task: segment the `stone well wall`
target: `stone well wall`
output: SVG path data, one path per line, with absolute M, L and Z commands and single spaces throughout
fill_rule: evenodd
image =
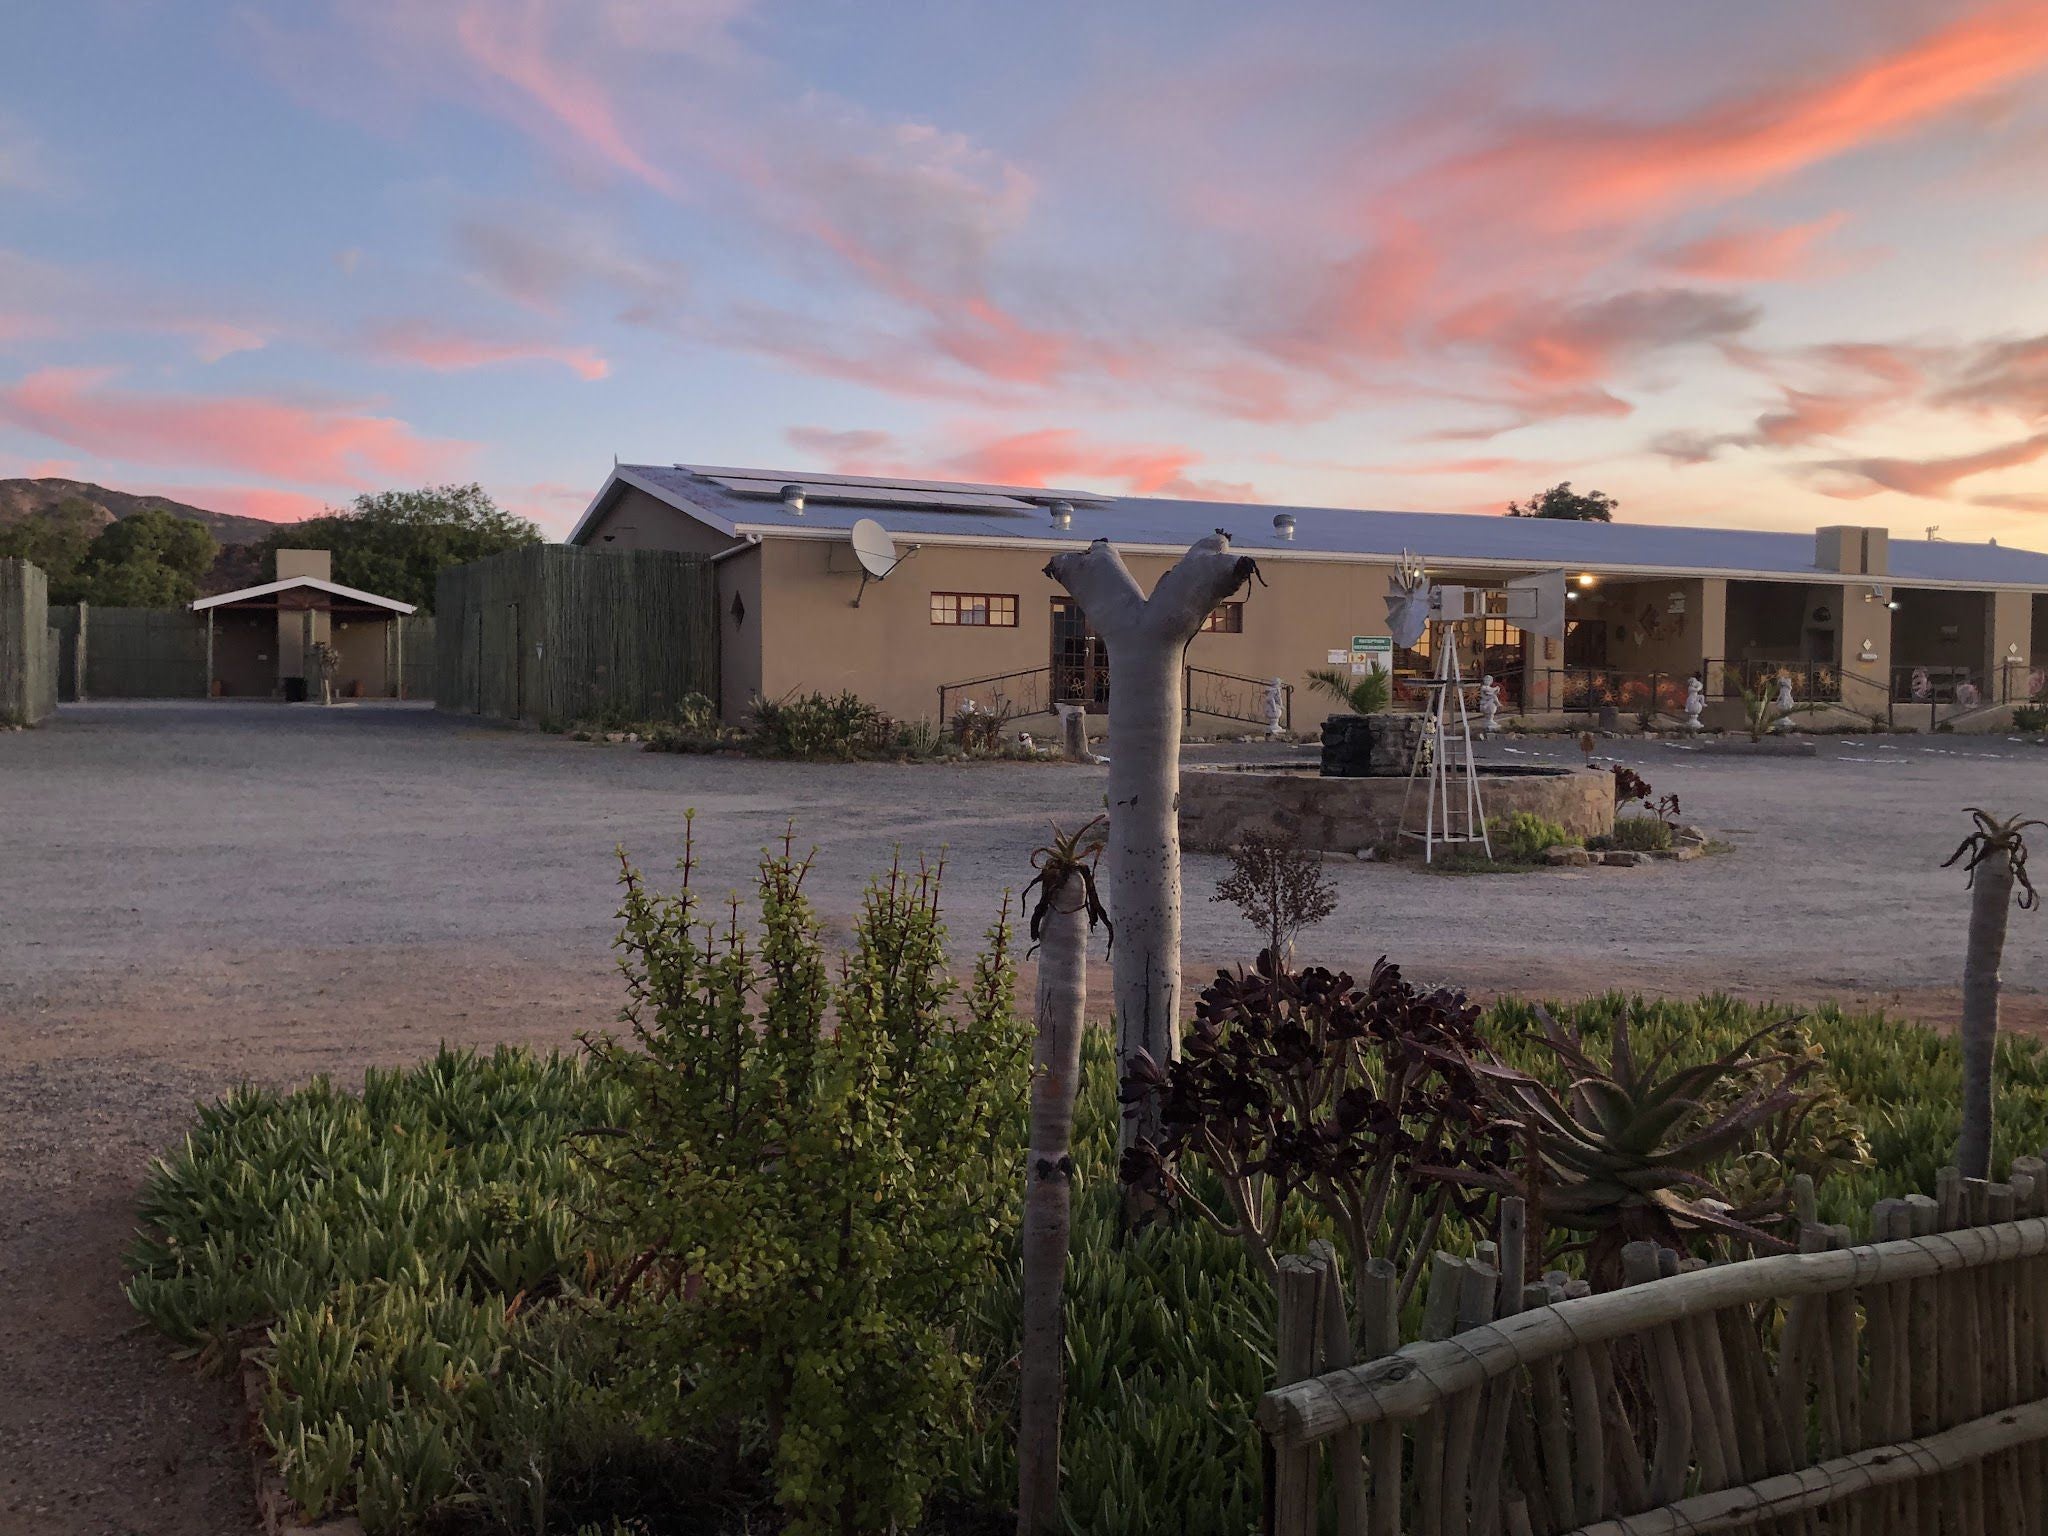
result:
M 1342 778 L 1292 771 L 1189 768 L 1182 771 L 1179 817 L 1184 847 L 1201 851 L 1224 851 L 1250 831 L 1294 839 L 1302 847 L 1346 854 L 1394 842 L 1408 781 L 1404 778 Z M 1532 812 L 1583 838 L 1611 833 L 1615 814 L 1611 776 L 1582 770 L 1553 773 L 1480 774 L 1481 791 L 1488 819 L 1505 818 L 1518 811 Z

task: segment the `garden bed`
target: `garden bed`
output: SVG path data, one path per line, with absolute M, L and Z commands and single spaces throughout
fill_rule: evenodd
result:
M 167 1336 L 230 1368 L 250 1342 L 263 1375 L 259 1422 L 292 1500 L 309 1516 L 356 1508 L 370 1534 L 776 1530 L 746 1446 L 676 1436 L 663 1429 L 659 1390 L 622 1350 L 600 1298 L 617 1257 L 612 1236 L 586 1219 L 591 1193 L 570 1136 L 619 1113 L 615 1086 L 584 1060 L 503 1051 L 486 1058 L 447 1052 L 406 1074 L 370 1073 L 360 1097 L 317 1083 L 288 1096 L 246 1091 L 204 1111 L 190 1141 L 151 1178 L 130 1295 Z M 1207 1536 L 1239 1536 L 1258 1521 L 1259 1445 L 1248 1415 L 1270 1377 L 1270 1293 L 1237 1244 L 1193 1221 L 1123 1239 L 1112 1155 L 1116 1112 L 1106 1039 L 1090 1038 L 1080 1109 L 1074 1247 L 1069 1286 L 1066 1512 L 1071 1528 L 1115 1536 L 1169 1528 Z M 1820 1183 L 1820 1219 L 1859 1225 L 1875 1195 L 1929 1188 L 1955 1137 L 1958 1056 L 1952 1040 L 1909 1025 L 1822 1009 L 1805 1026 L 1870 1157 L 1847 1160 Z M 1015 1277 L 1008 1260 L 989 1275 L 960 1344 L 977 1362 L 973 1415 L 956 1427 L 924 1530 L 999 1530 L 1015 1474 L 1008 1419 L 1017 1322 Z M 1607 997 L 1558 1011 L 1590 1027 L 1626 1007 L 1644 1038 L 1680 1037 L 1683 1055 L 1702 1059 L 1783 1013 L 1717 998 L 1670 1005 Z M 2048 1139 L 2048 1058 L 2031 1040 L 2001 1042 L 1998 1164 Z M 1507 1058 L 1527 1064 L 1528 1009 L 1509 1001 L 1492 1009 L 1486 1027 Z

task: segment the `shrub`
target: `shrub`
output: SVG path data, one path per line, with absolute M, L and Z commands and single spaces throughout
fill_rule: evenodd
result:
M 2013 710 L 2012 720 L 2014 728 L 2023 732 L 2040 732 L 2048 729 L 2048 705 L 2016 705 Z
M 1231 870 L 1219 883 L 1211 900 L 1235 904 L 1244 919 L 1262 934 L 1278 966 L 1287 965 L 1295 937 L 1302 928 L 1318 924 L 1335 910 L 1337 888 L 1323 877 L 1321 856 L 1287 839 L 1273 839 L 1255 831 L 1229 852 Z
M 1491 1174 L 1508 1154 L 1504 1129 L 1493 1122 L 1470 1061 L 1480 1051 L 1479 1010 L 1457 991 L 1416 989 L 1383 960 L 1362 989 L 1348 975 L 1314 967 L 1292 974 L 1262 954 L 1256 972 L 1221 973 L 1201 994 L 1178 1061 L 1160 1064 L 1139 1052 L 1121 1093 L 1126 1104 L 1154 1100 L 1162 1129 L 1159 1145 L 1141 1136 L 1123 1156 L 1122 1179 L 1170 1206 L 1181 1205 L 1242 1239 L 1262 1272 L 1274 1273 L 1280 1237 L 1296 1197 L 1335 1227 L 1355 1276 L 1372 1257 L 1386 1257 L 1403 1270 L 1402 1297 L 1412 1290 L 1444 1214 L 1460 1204 L 1456 1176 Z M 1220 1210 L 1204 1199 L 1189 1174 L 1197 1168 L 1220 1183 L 1227 1204 Z
M 1655 851 L 1669 849 L 1674 841 L 1670 824 L 1654 815 L 1635 814 L 1617 817 L 1607 845 L 1617 849 L 1644 851 Z
M 1331 696 L 1359 715 L 1369 715 L 1386 711 L 1391 703 L 1392 692 L 1390 675 L 1376 666 L 1355 677 L 1330 668 L 1310 670 L 1307 675 L 1312 690 Z
M 1518 811 L 1503 819 L 1489 821 L 1489 839 L 1497 862 L 1533 863 L 1549 848 L 1555 846 L 1578 846 L 1582 840 L 1558 824 L 1530 812 Z
M 752 712 L 750 747 L 761 755 L 813 760 L 846 760 L 887 752 L 894 737 L 894 723 L 881 710 L 848 691 L 835 696 L 814 692 L 805 694 L 793 693 L 777 700 L 756 699 Z
M 687 1295 L 691 1304 L 640 1314 L 634 1332 L 652 1383 L 674 1382 L 655 1418 L 696 1434 L 736 1420 L 767 1443 L 776 1500 L 793 1534 L 911 1528 L 969 1413 L 973 1363 L 953 1342 L 968 1297 L 987 1283 L 1015 1203 L 1013 1171 L 1028 1078 L 1026 1031 L 1014 1014 L 1007 928 L 997 924 L 964 992 L 947 971 L 937 871 L 893 869 L 869 888 L 850 952 L 832 982 L 817 917 L 801 892 L 808 868 L 786 844 L 760 866 L 758 951 L 735 916 L 713 921 L 691 885 L 692 857 L 686 850 L 678 891 L 659 895 L 626 863 L 621 938 L 633 1048 L 611 1040 L 593 1048 L 631 1096 L 631 1110 L 603 1143 L 607 1217 L 639 1251 L 620 1290 Z

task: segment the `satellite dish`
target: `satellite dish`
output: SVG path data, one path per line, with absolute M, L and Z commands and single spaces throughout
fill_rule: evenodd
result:
M 894 542 L 889 533 L 874 519 L 863 517 L 854 522 L 850 531 L 852 548 L 866 578 L 878 581 L 885 579 L 899 562 Z

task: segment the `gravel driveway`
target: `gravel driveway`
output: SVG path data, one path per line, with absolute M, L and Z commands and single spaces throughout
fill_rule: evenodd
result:
M 175 1139 L 192 1103 L 245 1076 L 279 1084 L 419 1057 L 441 1040 L 564 1043 L 613 1016 L 614 845 L 662 871 L 679 851 L 682 811 L 693 806 L 711 888 L 745 884 L 757 855 L 794 818 L 800 845 L 820 848 L 810 890 L 828 917 L 843 927 L 868 876 L 900 849 L 946 854 L 948 905 L 963 943 L 1029 875 L 1027 858 L 1051 819 L 1073 826 L 1101 808 L 1104 770 L 1028 765 L 824 767 L 657 755 L 498 728 L 408 705 L 321 709 L 206 702 L 69 706 L 42 731 L 0 734 L 0 1377 L 0 1529 L 23 1536 L 215 1536 L 254 1528 L 227 1388 L 194 1378 L 134 1325 L 117 1286 L 134 1190 L 149 1156 Z M 2048 814 L 2048 750 L 2005 738 L 1902 737 L 1829 740 L 1818 759 L 1713 758 L 1673 743 L 1618 744 L 1614 752 L 1735 848 L 1697 863 L 1463 879 L 1350 861 L 1337 865 L 1338 915 L 1303 942 L 1307 956 L 1359 968 L 1388 953 L 1415 972 L 1486 991 L 1729 990 L 1786 1000 L 1855 996 L 1936 1020 L 1952 1015 L 1967 907 L 1959 874 L 1938 867 L 1963 833 L 1965 805 Z M 1191 971 L 1244 956 L 1252 937 L 1232 910 L 1206 901 L 1223 861 L 1189 857 L 1187 939 Z M 2048 1025 L 2048 918 L 2016 916 L 2008 953 L 2009 1023 Z M 1570 743 L 1501 742 L 1503 760 L 1580 762 Z M 1194 749 L 1191 761 L 1285 755 L 1258 747 Z

